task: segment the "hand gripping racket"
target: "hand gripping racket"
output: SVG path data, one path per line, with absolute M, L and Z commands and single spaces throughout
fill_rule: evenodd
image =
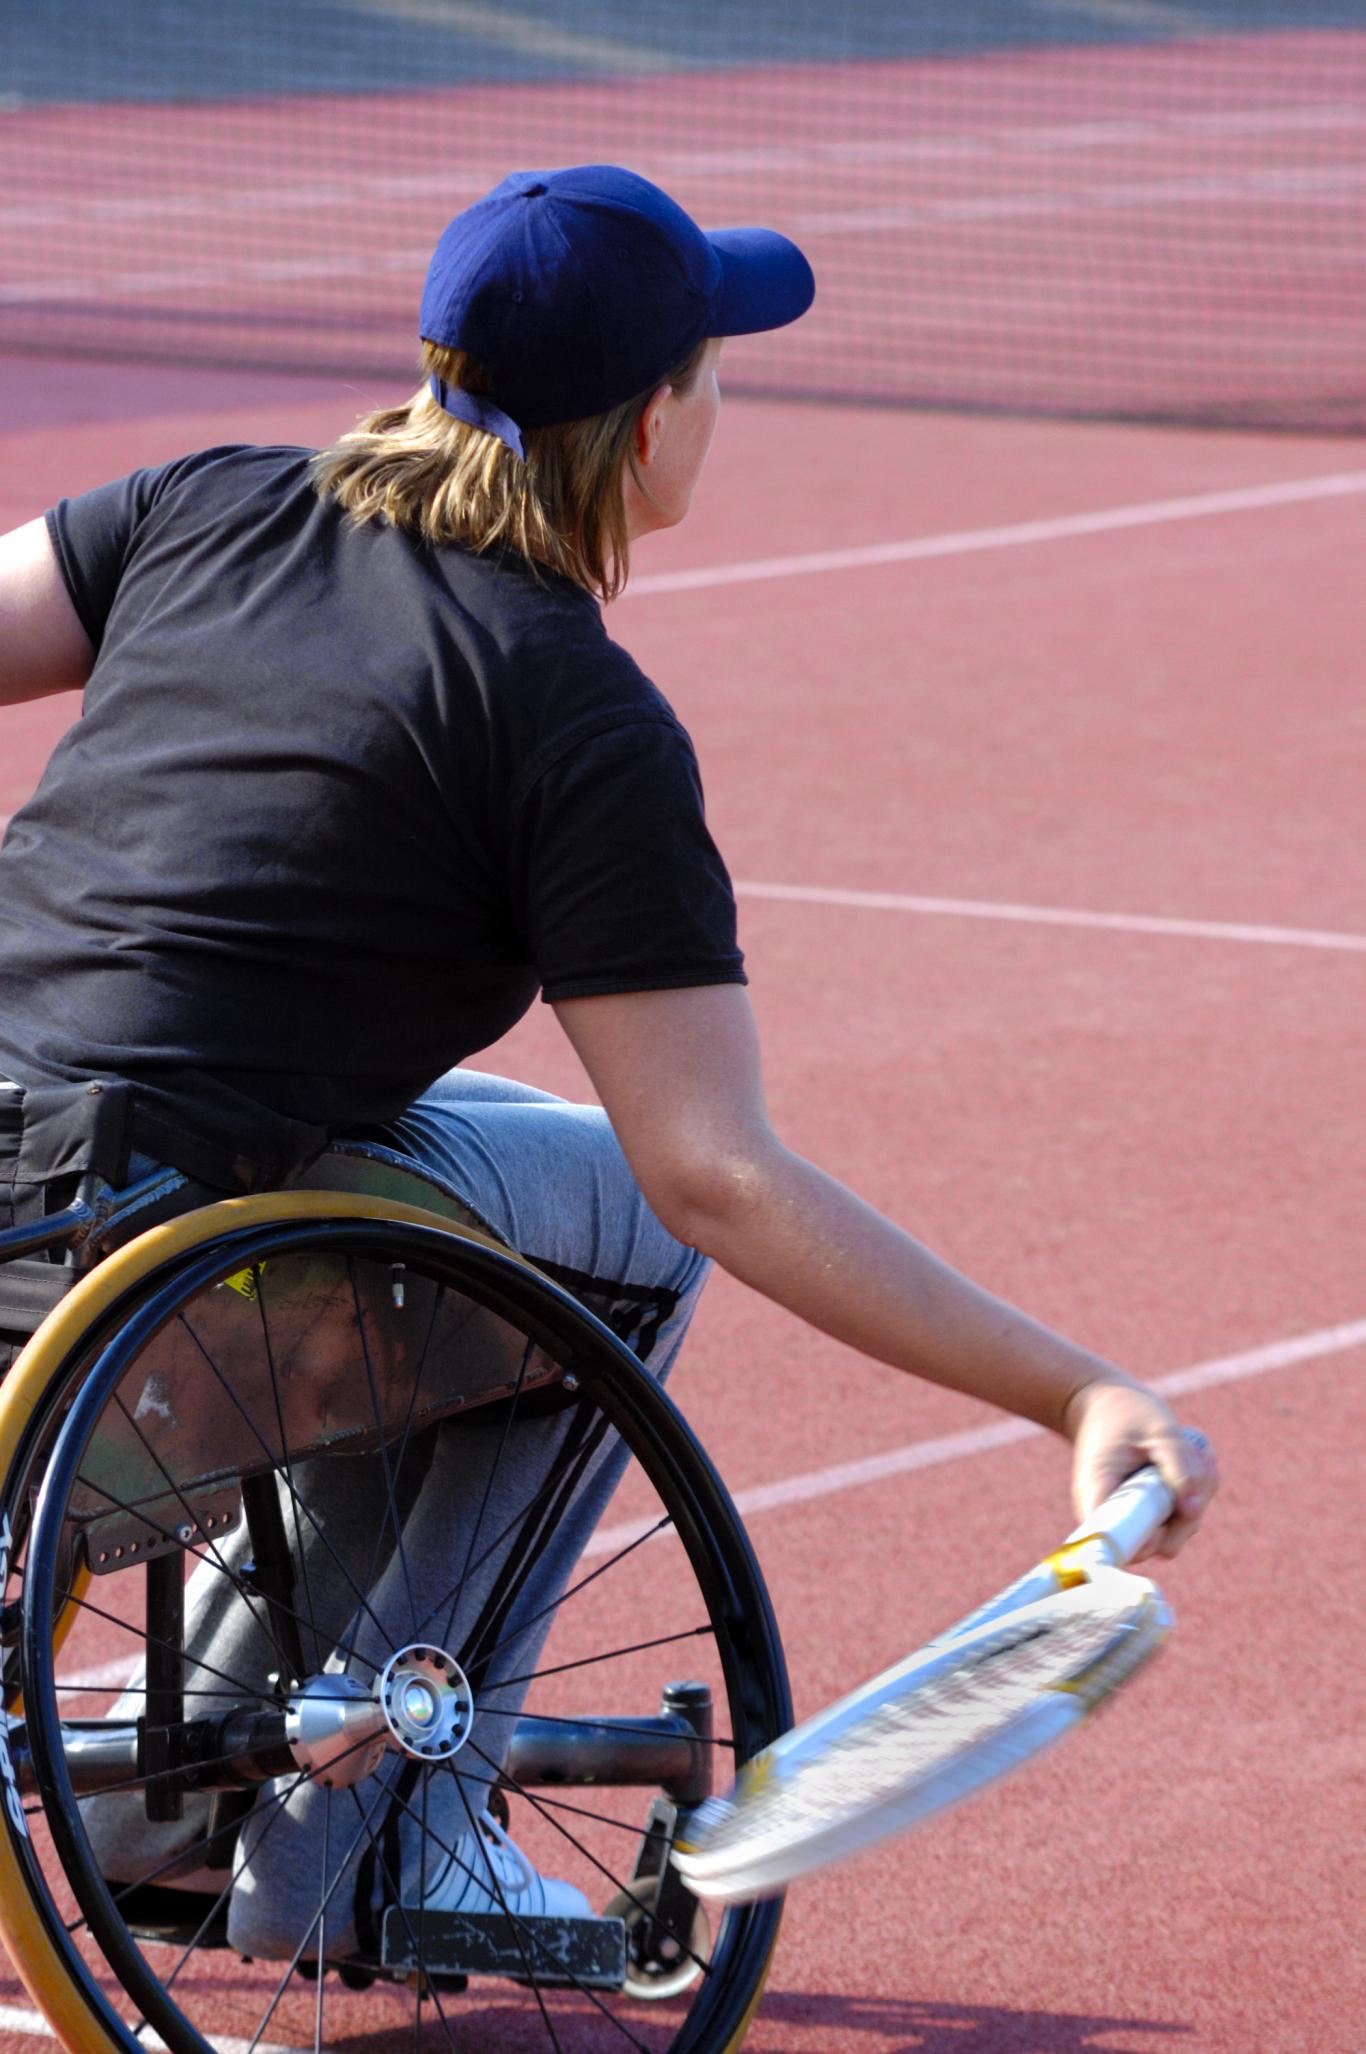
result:
M 911 1656 L 786 1735 L 745 1765 L 728 1797 L 708 1800 L 693 1816 L 672 1857 L 690 1890 L 720 1902 L 743 1902 L 772 1894 L 798 1876 L 875 1844 L 990 1784 L 1075 1727 L 1156 1652 L 1171 1624 L 1171 1613 L 1153 1582 L 1123 1569 L 1167 1521 L 1173 1497 L 1153 1466 L 1128 1478 L 1060 1547 L 1019 1580 Z

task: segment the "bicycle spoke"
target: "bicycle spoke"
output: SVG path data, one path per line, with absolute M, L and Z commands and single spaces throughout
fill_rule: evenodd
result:
M 257 1442 L 270 1465 L 270 1472 L 281 1482 L 330 1556 L 352 1593 L 359 1607 L 371 1620 L 383 1643 L 387 1644 L 388 1636 L 371 1608 L 366 1594 L 360 1589 L 326 1533 L 294 1491 L 288 1477 L 282 1474 L 272 1450 L 185 1315 L 182 1311 L 177 1318 L 203 1358 L 207 1366 Z M 372 1662 L 367 1665 L 375 1669 L 381 1666 Z
M 475 1561 L 469 1567 L 469 1575 L 481 1569 L 493 1556 L 517 1527 L 525 1521 L 541 1502 L 558 1487 L 560 1479 L 552 1474 L 541 1482 L 531 1497 L 518 1509 Z M 459 1592 L 460 1584 L 456 1583 L 448 1587 L 418 1623 L 419 1635 Z M 651 1534 L 672 1523 L 671 1516 L 666 1514 Z M 641 1540 L 652 1537 L 646 1534 Z
M 421 1822 L 423 1857 L 419 1863 L 419 1914 L 425 1909 L 427 1894 L 427 1874 L 425 1851 L 428 1832 L 428 1821 L 430 1786 L 430 1773 L 424 1773 L 421 1782 L 422 1813 Z
M 523 1352 L 515 1387 L 506 1407 L 499 1444 L 486 1478 L 478 1511 L 472 1528 L 463 1566 L 452 1596 L 444 1633 L 445 1642 L 450 1640 L 461 1593 L 466 1584 L 494 1482 L 502 1463 L 534 1349 L 534 1344 L 529 1338 Z
M 595 1666 L 600 1663 L 684 1641 L 715 1634 L 715 1627 L 708 1623 L 703 1625 L 625 1647 L 609 1650 L 596 1655 L 554 1665 L 518 1676 L 502 1678 L 494 1685 L 488 1686 L 491 1691 L 503 1690 L 574 1670 Z
M 636 2039 L 606 2007 L 591 1987 L 585 1984 L 549 1946 L 528 1928 L 515 1912 L 507 1910 L 509 1921 L 523 1929 L 536 1946 L 569 1981 L 631 2044 L 639 2054 L 653 2054 L 651 2050 Z M 482 1878 L 437 1834 L 433 1831 L 430 1836 L 441 1850 L 446 1853 L 466 1877 L 482 1885 Z M 409 1817 L 415 1817 L 412 1807 L 396 1789 L 393 1798 Z
M 168 1992 L 197 1947 L 213 1917 L 223 1906 L 242 1875 L 247 1873 L 264 1843 L 284 1815 L 288 1801 L 303 1784 L 311 1779 L 314 1773 L 311 1769 L 300 1772 L 285 1792 L 278 1793 L 259 1808 L 263 1812 L 273 1805 L 276 1811 L 263 1828 L 251 1853 L 238 1871 L 230 1871 L 227 1883 L 214 1902 L 214 1906 L 182 1953 L 169 1976 L 164 1979 L 164 1986 Z M 239 1830 L 247 1823 L 245 1819 L 233 1821 L 227 1830 Z
M 411 1946 L 419 1959 L 419 1973 L 417 1979 L 417 2013 L 416 2026 L 420 2027 L 420 2004 L 423 1981 L 427 1981 L 440 2018 L 447 2042 L 455 2054 L 456 2045 L 437 1988 L 423 1973 L 421 1967 L 422 1952 L 420 1940 L 414 1932 L 407 1910 L 403 1904 L 399 1880 L 394 1875 L 384 1851 L 382 1837 L 371 1830 L 368 1836 L 376 1856 L 377 1863 L 391 1896 L 398 1908 Z M 425 1837 L 420 1867 L 425 1875 Z M 359 1809 L 359 1802 L 353 1788 L 349 1793 Z M 427 1782 L 424 1777 L 424 1797 Z
M 409 1444 L 418 1395 L 427 1367 L 439 1312 L 445 1297 L 445 1285 L 438 1284 L 434 1291 L 432 1309 L 418 1364 L 412 1381 L 402 1435 L 395 1464 L 396 1473 L 401 1476 Z M 367 1591 L 373 1589 L 376 1579 L 382 1542 L 382 1529 L 377 1528 L 368 1571 L 363 1585 Z
M 605 1417 L 599 1417 L 586 1428 L 576 1445 L 572 1438 L 574 1425 L 581 1424 L 577 1413 L 551 1463 L 549 1479 L 554 1485 L 554 1497 L 541 1517 L 539 1532 L 528 1529 L 520 1538 L 521 1555 L 508 1581 L 509 1564 L 504 1565 L 505 1587 L 496 1608 L 477 1623 L 473 1640 L 462 1652 L 462 1665 L 473 1687 L 477 1689 L 503 1641 L 497 1638 L 493 1649 L 485 1650 L 490 1633 L 501 1633 L 524 1595 L 531 1570 L 548 1531 L 553 1531 L 569 1511 L 611 1429 Z M 544 1607 L 540 1616 L 555 1606 Z
M 154 1883 L 185 1860 L 186 1849 L 177 1850 L 150 1870 L 124 1883 L 111 1893 L 112 1901 L 117 1908 L 133 1892 Z M 232 1832 L 238 1831 L 243 1821 L 234 1819 L 204 1837 L 200 1845 L 206 1849 Z M 286 1792 L 275 1794 L 261 1809 L 280 1804 L 315 1772 L 303 1769 Z M 82 1917 L 65 1925 L 67 1933 L 77 1934 L 88 1925 L 88 1918 Z M 231 1887 L 232 1877 L 214 1902 L 220 1906 Z
M 117 1390 L 113 1394 L 116 1406 L 171 1490 L 181 1510 L 194 1528 L 198 1528 L 198 1520 L 189 1503 Z M 231 1578 L 257 1626 L 270 1642 L 275 1656 L 282 1657 L 282 1651 L 269 1626 L 259 1615 L 250 1601 L 250 1596 L 222 1556 L 217 1541 L 210 1537 L 209 1542 L 216 1565 Z M 146 1516 L 123 1504 L 102 1486 L 93 1484 L 82 1473 L 80 1480 L 135 1517 Z M 162 1538 L 171 1538 L 169 1531 L 162 1529 Z M 147 1524 L 156 1525 L 155 1521 L 148 1519 Z M 198 1555 L 196 1550 L 196 1559 L 207 1559 Z
M 682 1950 L 705 1973 L 710 1974 L 710 1964 L 695 1953 L 687 1942 L 682 1941 L 674 1930 L 651 1909 L 618 1875 L 599 1860 L 583 1842 L 543 1808 L 533 1790 L 503 1773 L 509 1788 L 531 1805 L 587 1861 L 650 1922 L 675 1939 Z M 470 1744 L 478 1756 L 491 1766 L 497 1766 L 486 1753 L 471 1740 Z M 453 1764 L 447 1762 L 445 1766 L 455 1775 Z
M 325 1963 L 325 1897 L 319 1914 L 320 1926 L 319 1932 L 314 2035 L 314 2054 L 322 2054 L 324 2009 L 324 1993 L 326 1980 Z M 325 1890 L 330 1842 L 331 1786 L 324 1786 L 324 1819 L 321 1839 L 322 1853 L 320 1888 Z
M 497 1874 L 492 1855 L 480 1831 L 467 1794 L 458 1776 L 452 1771 L 460 1799 L 468 1820 L 473 1843 L 484 1852 L 489 1874 L 489 1885 L 505 1918 L 513 1930 L 519 1954 L 526 1972 L 527 1982 L 532 1991 L 555 2053 L 562 2054 L 561 2045 L 548 2012 L 525 1945 L 508 1903 L 506 1895 Z
M 188 1665 L 219 1678 L 230 1685 L 233 1691 L 251 1703 L 270 1702 L 268 1694 L 235 1678 L 201 1657 L 192 1655 L 149 1633 L 145 1629 L 103 1609 L 69 1588 L 61 1600 L 62 1604 L 70 1603 L 134 1636 L 143 1644 L 159 1646 L 181 1655 Z
M 280 1439 L 282 1473 L 292 1509 L 295 1532 L 295 1548 L 299 1572 L 303 1579 L 304 1603 L 309 1615 L 308 1623 L 314 1646 L 314 1669 L 322 1667 L 321 1640 L 317 1630 L 309 1583 L 307 1561 L 299 1524 L 299 1498 L 292 1481 L 292 1464 L 280 1396 L 278 1376 L 270 1337 L 265 1292 L 265 1265 L 253 1264 L 252 1271 L 255 1283 L 255 1297 L 260 1319 L 275 1416 Z M 278 1594 L 273 1601 L 284 1610 L 293 1611 Z M 294 1596 L 294 1579 L 290 1576 L 290 1595 Z
M 353 1261 L 348 1255 L 347 1266 L 369 1397 L 379 1443 L 378 1451 L 397 1556 L 407 1598 L 414 1640 L 417 1636 L 417 1611 L 389 1456 L 368 1338 L 366 1334 Z
M 106 1487 L 78 1472 L 78 1479 L 86 1488 L 97 1492 L 113 1506 L 149 1526 L 163 1539 L 174 1542 L 186 1556 L 215 1569 L 229 1581 L 248 1608 L 254 1621 L 269 1640 L 274 1653 L 280 1657 L 283 1653 L 278 1641 L 250 1606 L 250 1594 L 242 1582 L 240 1575 L 222 1562 L 204 1554 L 191 1544 L 182 1542 L 174 1529 L 162 1526 L 139 1506 L 125 1503 Z M 279 1600 L 275 1600 L 278 1609 L 297 1624 L 313 1631 L 312 1621 Z M 379 1666 L 345 1643 L 338 1640 L 335 1651 L 353 1655 L 377 1671 Z
M 614 1555 L 532 1615 L 507 1634 L 481 1657 L 485 1671 L 506 1648 L 512 1645 L 542 1619 L 554 1612 L 621 1562 L 653 1536 L 662 1526 L 671 1522 L 668 1514 L 657 1525 L 627 1544 Z
M 537 1806 L 561 1810 L 608 1827 L 638 1840 L 642 1834 L 639 1824 L 612 1817 L 560 1799 L 549 1798 L 539 1791 L 536 1800 Z M 500 1787 L 513 1788 L 513 1784 L 500 1770 L 485 1776 L 476 1775 L 467 1767 L 462 1767 L 458 1772 L 462 1781 L 491 1791 Z M 530 1797 L 529 1786 L 516 1785 L 516 1793 Z M 485 1762 L 491 1763 L 494 1759 L 482 1750 L 476 1750 Z
M 319 1953 L 321 1957 L 321 1934 L 327 1908 L 368 1829 L 370 1819 L 388 1794 L 382 1784 L 362 1820 L 362 1824 L 341 1862 L 316 1917 L 305 1931 L 278 1984 L 268 2007 L 249 2043 L 245 2054 L 254 2054 L 267 2027 L 289 1983 L 297 1969 L 311 1934 L 317 1929 L 320 1935 Z M 323 1972 L 319 1960 L 319 1973 Z

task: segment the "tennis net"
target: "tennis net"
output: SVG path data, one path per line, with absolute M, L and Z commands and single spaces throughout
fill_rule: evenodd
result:
M 810 252 L 820 288 L 814 313 L 791 330 L 727 347 L 731 388 L 939 406 L 1353 431 L 1366 427 L 1366 0 L 626 0 L 57 0 L 0 14 L 0 348 L 408 377 L 415 365 L 414 313 L 427 256 L 446 219 L 510 170 L 592 160 L 623 162 L 664 184 L 706 225 L 758 220 L 788 230 Z

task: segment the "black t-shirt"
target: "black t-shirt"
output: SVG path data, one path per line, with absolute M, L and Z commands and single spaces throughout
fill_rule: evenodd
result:
M 666 701 L 608 635 L 589 595 L 515 556 L 429 548 L 385 523 L 354 526 L 313 491 L 304 449 L 214 449 L 58 504 L 47 520 L 74 605 L 97 652 L 80 719 L 59 745 L 35 797 L 13 819 L 0 856 L 0 1071 L 27 1083 L 120 1076 L 135 1085 L 135 1145 L 211 1182 L 259 1188 L 292 1172 L 335 1133 L 391 1118 L 435 1077 L 506 1032 L 534 999 L 744 981 L 729 878 L 706 828 L 694 750 Z

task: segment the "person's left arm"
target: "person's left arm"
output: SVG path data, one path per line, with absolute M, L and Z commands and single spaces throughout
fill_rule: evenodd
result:
M 84 686 L 89 676 L 95 653 L 72 602 L 45 522 L 41 517 L 0 537 L 0 707 Z

